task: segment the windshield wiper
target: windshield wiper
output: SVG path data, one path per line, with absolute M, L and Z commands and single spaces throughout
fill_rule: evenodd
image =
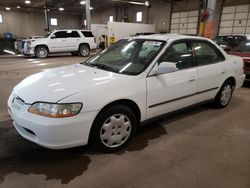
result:
M 105 70 L 109 71 L 116 72 L 116 73 L 120 71 L 104 64 L 95 63 L 91 63 L 81 62 L 83 63 L 79 63 L 81 64 L 93 67 L 95 67 Z

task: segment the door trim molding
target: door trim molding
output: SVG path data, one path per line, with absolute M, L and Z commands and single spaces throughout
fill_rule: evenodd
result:
M 201 94 L 215 90 L 216 90 L 220 87 L 215 87 L 213 88 L 212 88 L 204 90 L 188 95 L 187 95 L 180 97 L 176 98 L 166 101 L 158 103 L 148 106 L 148 108 L 151 108 L 165 104 L 179 100 L 190 97 Z

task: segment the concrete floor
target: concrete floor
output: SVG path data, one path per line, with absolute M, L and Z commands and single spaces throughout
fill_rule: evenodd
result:
M 0 56 L 0 97 L 1 101 L 0 132 L 0 186 L 5 188 L 12 187 L 26 188 L 41 187 L 79 187 L 96 188 L 103 187 L 150 188 L 154 187 L 159 188 L 229 188 L 250 188 L 250 117 L 249 113 L 250 99 L 250 89 L 248 85 L 235 92 L 231 103 L 226 109 L 216 110 L 209 105 L 204 105 L 186 110 L 145 126 L 136 136 L 126 149 L 113 154 L 104 154 L 96 153 L 87 147 L 80 147 L 72 149 L 54 151 L 43 148 L 23 139 L 14 129 L 11 122 L 6 115 L 5 104 L 8 96 L 14 85 L 26 76 L 49 67 L 75 63 L 84 60 L 82 58 L 65 55 L 63 58 L 56 56 L 43 60 L 19 57 Z

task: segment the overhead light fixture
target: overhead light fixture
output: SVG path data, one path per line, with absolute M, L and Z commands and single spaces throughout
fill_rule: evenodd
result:
M 20 6 L 16 6 L 16 8 L 20 9 L 21 7 Z
M 81 5 L 85 5 L 87 3 L 85 1 L 81 1 L 80 3 Z
M 47 11 L 50 11 L 50 9 L 47 9 Z
M 5 10 L 9 11 L 10 9 L 10 7 L 6 7 Z
M 25 4 L 30 4 L 32 2 L 29 0 L 25 0 Z
M 88 8 L 91 10 L 93 10 L 93 7 Z
M 144 3 L 135 1 L 131 1 L 119 0 L 111 0 L 114 2 L 126 3 L 136 5 L 149 6 L 149 1 L 145 1 Z
M 60 6 L 59 11 L 64 11 L 64 9 L 65 8 L 61 7 Z

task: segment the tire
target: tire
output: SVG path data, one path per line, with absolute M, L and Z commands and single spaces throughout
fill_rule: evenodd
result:
M 123 148 L 129 143 L 135 134 L 137 125 L 136 117 L 132 110 L 126 106 L 120 105 L 116 105 L 118 106 L 113 106 L 100 113 L 95 120 L 91 131 L 90 138 L 90 144 L 97 150 L 106 153 L 114 152 Z
M 36 57 L 41 59 L 46 58 L 48 57 L 49 53 L 48 48 L 44 46 L 40 46 L 36 48 L 35 51 L 35 55 Z
M 222 86 L 220 90 L 216 96 L 215 98 L 214 105 L 217 108 L 225 108 L 230 102 L 232 97 L 233 91 L 234 86 L 233 85 L 231 81 L 227 80 L 226 80 Z
M 83 57 L 88 57 L 90 53 L 90 49 L 88 45 L 84 44 L 82 45 L 80 45 L 79 49 L 78 54 Z
M 76 56 L 78 55 L 78 52 L 71 52 L 71 55 Z

